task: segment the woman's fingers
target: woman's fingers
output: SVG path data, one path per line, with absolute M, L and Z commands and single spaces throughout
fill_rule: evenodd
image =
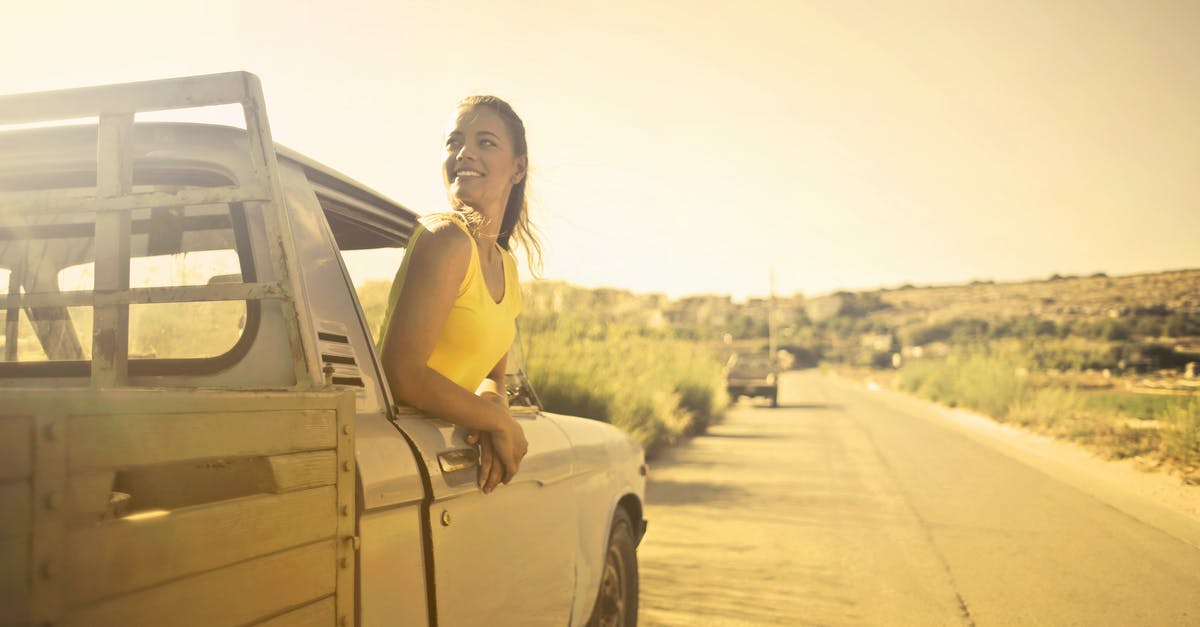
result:
M 488 479 L 483 489 L 486 494 L 492 492 L 502 479 L 503 469 L 498 457 L 492 459 L 491 470 L 488 476 Z
M 493 459 L 495 458 L 494 449 L 491 438 L 485 434 L 481 438 L 476 433 L 476 438 L 479 442 L 479 459 L 478 486 L 483 489 L 489 480 L 489 473 L 492 473 Z
M 503 482 L 508 483 L 516 473 L 527 446 L 523 432 L 519 424 L 511 420 L 508 425 L 492 433 L 493 442 L 503 467 Z
M 506 471 L 504 481 L 505 485 L 515 476 L 519 468 L 521 462 L 528 451 L 528 443 L 520 424 L 514 421 L 515 431 L 513 435 L 513 465 L 506 465 Z

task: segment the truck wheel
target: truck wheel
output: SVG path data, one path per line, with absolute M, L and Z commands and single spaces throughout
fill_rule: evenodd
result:
M 769 398 L 770 402 L 770 406 L 773 408 L 778 408 L 778 389 L 772 390 Z
M 618 507 L 614 517 L 598 594 L 591 618 L 587 622 L 588 627 L 636 627 L 638 602 L 638 573 L 633 526 L 628 514 L 624 508 Z

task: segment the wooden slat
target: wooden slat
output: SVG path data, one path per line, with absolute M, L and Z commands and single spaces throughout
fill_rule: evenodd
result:
M 42 413 L 52 410 L 68 414 L 91 415 L 137 415 L 152 414 L 246 412 L 336 409 L 342 391 L 328 392 L 207 390 L 203 392 L 122 388 L 99 392 L 88 389 L 76 389 L 66 396 L 59 390 L 20 388 L 4 389 L 2 411 L 10 415 Z
M 26 481 L 19 481 L 0 484 L 0 541 L 15 538 L 27 538 L 30 532 L 32 515 L 31 504 L 31 485 Z
M 97 196 L 106 198 L 117 197 L 130 193 L 133 186 L 133 137 L 134 111 L 125 111 L 119 112 L 101 111 L 97 131 L 97 163 L 96 180 Z
M 132 132 L 134 113 L 129 111 L 117 113 L 101 112 L 98 125 L 96 186 L 97 196 L 111 198 L 121 197 L 132 190 L 133 139 Z M 94 325 L 91 366 L 93 387 L 110 388 L 126 385 L 128 377 L 129 308 L 126 304 L 96 306 L 93 311 Z M 131 211 L 96 214 L 94 246 L 94 282 L 96 292 L 124 291 L 130 288 Z
M 327 597 L 316 602 L 260 623 L 256 623 L 257 627 L 329 627 L 335 624 L 335 603 L 333 597 Z
M 0 309 L 17 308 L 92 306 L 120 304 L 147 304 L 272 299 L 283 298 L 283 290 L 275 283 L 238 283 L 207 285 L 139 288 L 103 293 L 88 291 L 73 291 L 52 293 L 14 294 L 0 295 Z
M 258 412 L 188 413 L 157 415 L 109 415 L 73 416 L 69 430 L 70 459 L 73 470 L 136 466 L 205 458 L 259 456 L 335 447 L 335 413 L 331 411 L 298 411 L 294 412 Z
M 30 417 L 11 417 L 7 416 L 0 418 L 0 480 L 30 477 L 31 468 L 32 428 L 33 422 Z
M 157 191 L 131 193 L 117 197 L 83 196 L 72 190 L 44 190 L 0 193 L 0 205 L 4 206 L 6 215 L 28 214 L 45 215 L 65 213 L 104 213 L 134 209 L 155 208 L 171 208 L 200 205 L 270 200 L 270 190 L 259 184 L 249 183 L 238 186 L 192 187 L 172 192 Z M 7 227 L 21 227 L 21 222 L 14 220 L 4 220 L 0 225 Z
M 0 124 L 15 124 L 95 116 L 103 113 L 165 110 L 242 103 L 256 97 L 261 101 L 261 89 L 257 77 L 244 72 L 225 73 L 165 79 L 122 84 L 93 86 L 35 93 L 9 95 L 0 97 Z
M 13 539 L 0 539 L 0 625 L 22 625 L 28 623 L 30 606 L 29 577 L 29 538 Z
M 124 627 L 134 625 L 153 625 L 157 627 L 202 627 L 245 624 L 331 594 L 334 590 L 334 541 L 330 540 L 276 554 L 123 596 L 70 612 L 64 621 L 66 625 L 81 627 Z
M 144 520 L 118 520 L 75 531 L 69 539 L 71 549 L 69 596 L 71 604 L 80 604 L 206 570 L 217 568 L 333 536 L 336 529 L 335 494 L 332 486 L 283 495 L 266 495 L 236 499 L 218 504 L 192 507 Z
M 320 451 L 274 456 L 267 458 L 272 480 L 271 485 L 264 486 L 264 490 L 280 493 L 334 484 L 337 470 L 337 459 L 335 450 Z

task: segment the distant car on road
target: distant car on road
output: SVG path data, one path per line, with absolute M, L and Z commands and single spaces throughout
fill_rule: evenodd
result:
M 768 398 L 772 407 L 778 407 L 778 379 L 780 368 L 778 360 L 768 353 L 734 353 L 729 359 L 725 367 L 727 392 L 731 400 L 736 401 L 739 396 L 756 396 Z

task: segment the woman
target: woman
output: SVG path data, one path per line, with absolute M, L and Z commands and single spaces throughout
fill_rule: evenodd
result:
M 522 428 L 509 412 L 504 382 L 507 354 L 515 334 L 515 318 L 521 307 L 521 294 L 510 244 L 516 238 L 535 258 L 541 250 L 529 227 L 525 199 L 527 152 L 523 123 L 507 103 L 492 96 L 475 96 L 460 102 L 446 139 L 443 178 L 454 211 L 425 218 L 414 233 L 389 295 L 389 309 L 381 330 L 380 353 L 390 387 L 400 400 L 426 413 L 471 429 L 468 441 L 481 445 L 479 485 L 488 494 L 501 482 L 508 483 L 517 472 L 528 447 Z

